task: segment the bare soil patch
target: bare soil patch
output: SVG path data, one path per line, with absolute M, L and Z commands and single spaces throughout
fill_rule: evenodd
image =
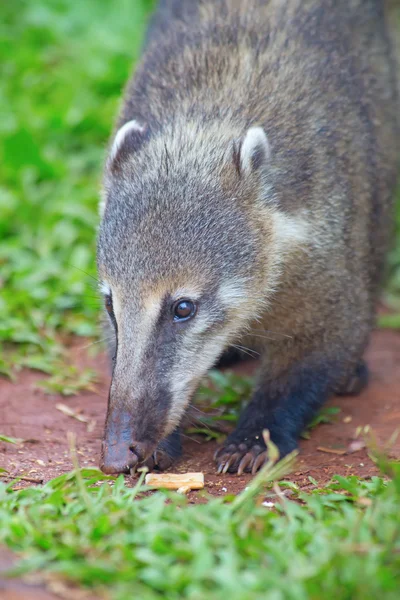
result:
M 22 445 L 0 444 L 0 466 L 8 470 L 7 478 L 23 477 L 16 487 L 44 482 L 72 469 L 67 436 L 67 431 L 76 434 L 78 457 L 82 467 L 98 466 L 101 440 L 105 415 L 109 380 L 107 360 L 103 354 L 93 359 L 89 357 L 81 339 L 72 350 L 77 365 L 96 369 L 99 374 L 99 382 L 95 391 L 68 398 L 47 395 L 36 387 L 43 375 L 27 371 L 21 374 L 17 384 L 0 378 L 0 433 L 26 440 Z M 309 477 L 314 478 L 320 485 L 329 481 L 333 474 L 370 476 L 376 473 L 375 467 L 364 448 L 349 454 L 348 449 L 358 427 L 370 425 L 381 444 L 385 443 L 400 425 L 400 334 L 392 331 L 375 331 L 366 357 L 372 374 L 369 388 L 357 397 L 334 397 L 329 404 L 341 408 L 334 423 L 320 425 L 311 434 L 311 440 L 301 440 L 297 468 L 290 478 L 305 489 L 312 486 Z M 205 476 L 205 490 L 212 495 L 235 494 L 244 488 L 250 479 L 250 475 L 217 475 L 214 468 L 213 455 L 216 448 L 215 442 L 204 442 L 200 438 L 184 441 L 184 456 L 173 468 L 174 472 L 203 471 Z M 57 403 L 61 403 L 86 418 L 88 422 L 81 422 L 57 409 Z M 204 492 L 190 492 L 189 497 L 192 502 L 204 501 Z M 391 455 L 400 459 L 400 437 L 391 449 Z M 243 364 L 236 371 L 254 369 L 257 364 Z M 134 484 L 134 479 L 127 476 L 127 482 Z

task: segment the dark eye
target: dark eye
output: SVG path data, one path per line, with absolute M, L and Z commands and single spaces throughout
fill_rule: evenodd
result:
M 105 307 L 110 316 L 114 315 L 113 314 L 113 306 L 112 299 L 110 295 L 106 295 L 105 298 Z
M 173 317 L 175 322 L 188 320 L 194 316 L 197 308 L 195 303 L 192 300 L 180 300 L 176 302 L 173 306 Z

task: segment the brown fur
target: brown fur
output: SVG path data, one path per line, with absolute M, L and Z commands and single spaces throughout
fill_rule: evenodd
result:
M 393 195 L 397 176 L 399 131 L 395 57 L 384 15 L 384 2 L 373 0 L 232 0 L 187 2 L 163 1 L 149 29 L 144 55 L 126 91 L 118 128 L 133 118 L 146 127 L 145 134 L 128 139 L 108 165 L 105 176 L 106 208 L 99 239 L 99 273 L 127 300 L 127 290 L 143 281 L 149 295 L 161 285 L 160 295 L 187 281 L 216 290 L 227 272 L 232 280 L 246 278 L 248 305 L 227 309 L 226 343 L 237 341 L 262 353 L 260 376 L 255 396 L 238 427 L 252 435 L 266 427 L 276 430 L 276 442 L 285 453 L 292 445 L 281 441 L 285 429 L 298 431 L 327 396 L 346 387 L 363 355 L 374 320 L 374 313 L 391 228 Z M 240 146 L 250 126 L 261 126 L 268 137 L 271 155 L 246 178 L 240 171 Z M 220 455 L 220 464 L 234 471 L 251 445 L 239 451 L 240 436 L 232 437 Z M 306 228 L 305 240 L 278 242 L 276 210 L 292 225 Z M 132 348 L 126 347 L 113 382 L 114 389 L 130 387 L 127 366 Z M 288 398 L 287 407 L 294 405 L 293 393 L 305 409 L 276 423 L 280 398 Z M 118 225 L 123 219 L 138 222 L 135 236 Z M 119 410 L 121 392 L 110 397 L 110 410 Z M 123 252 L 130 245 L 130 255 L 141 255 L 135 268 Z M 157 419 L 156 411 L 143 401 L 140 409 Z M 163 433 L 169 434 L 180 420 L 171 418 Z M 247 242 L 248 261 L 241 258 L 241 245 Z M 208 237 L 199 232 L 201 224 L 208 224 Z M 186 228 L 180 224 L 181 215 L 189 215 Z M 306 399 L 306 387 L 316 391 Z M 197 352 L 203 348 L 191 339 Z

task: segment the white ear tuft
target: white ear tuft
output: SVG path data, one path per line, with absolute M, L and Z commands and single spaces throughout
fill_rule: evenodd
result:
M 260 168 L 270 156 L 270 146 L 265 132 L 262 127 L 250 127 L 246 134 L 240 149 L 240 170 L 244 173 L 248 174 Z
M 136 144 L 138 147 L 141 141 L 143 140 L 148 129 L 135 120 L 131 120 L 124 124 L 118 131 L 115 136 L 113 144 L 110 151 L 109 160 L 112 162 L 116 157 L 118 153 L 125 144 L 126 140 L 129 138 L 135 138 Z

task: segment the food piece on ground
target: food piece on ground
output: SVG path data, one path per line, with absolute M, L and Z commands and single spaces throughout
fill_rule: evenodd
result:
M 182 487 L 185 491 L 201 489 L 204 488 L 204 473 L 194 473 L 176 474 L 170 473 L 162 474 L 150 473 L 146 475 L 145 482 L 147 486 L 157 489 L 163 489 L 182 490 Z

